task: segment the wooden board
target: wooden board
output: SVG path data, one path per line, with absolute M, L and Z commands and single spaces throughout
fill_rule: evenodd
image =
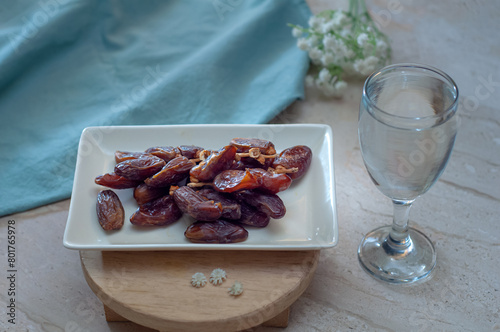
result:
M 121 252 L 80 251 L 81 264 L 88 284 L 104 304 L 114 313 L 138 324 L 163 331 L 239 331 L 259 325 L 272 319 L 277 316 L 281 326 L 286 325 L 283 319 L 288 317 L 288 308 L 304 291 L 312 279 L 319 257 L 319 251 L 165 251 L 149 252 L 145 251 Z M 221 286 L 214 286 L 209 283 L 201 288 L 193 288 L 190 283 L 192 274 L 202 271 L 208 279 L 214 268 L 223 268 L 227 274 L 227 279 Z M 230 296 L 227 289 L 236 281 L 240 281 L 244 288 L 243 294 L 237 297 Z

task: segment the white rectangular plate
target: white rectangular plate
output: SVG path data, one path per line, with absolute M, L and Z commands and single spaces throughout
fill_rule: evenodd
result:
M 308 250 L 313 250 L 335 246 L 338 239 L 331 127 L 326 125 L 312 124 L 295 125 L 185 125 L 90 127 L 83 131 L 80 141 L 70 208 L 63 241 L 65 247 L 72 249 L 116 250 Z M 133 197 L 133 189 L 113 190 L 119 197 L 124 207 L 126 218 L 123 228 L 117 231 L 104 231 L 99 224 L 96 213 L 96 198 L 99 191 L 105 188 L 94 183 L 95 176 L 113 171 L 115 163 L 114 154 L 115 150 L 128 151 L 142 151 L 153 146 L 197 145 L 209 149 L 218 149 L 229 144 L 230 140 L 235 137 L 258 138 L 270 140 L 274 143 L 277 151 L 296 145 L 308 145 L 313 153 L 313 159 L 309 170 L 303 177 L 293 182 L 289 189 L 279 193 L 287 209 L 286 215 L 282 219 L 272 220 L 266 228 L 247 228 L 249 235 L 247 241 L 230 244 L 193 244 L 185 238 L 184 231 L 195 220 L 186 215 L 171 225 L 159 227 L 142 227 L 134 226 L 127 220 L 138 207 Z

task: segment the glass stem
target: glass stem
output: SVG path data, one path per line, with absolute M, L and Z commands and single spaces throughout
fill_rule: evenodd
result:
M 389 235 L 388 241 L 390 246 L 395 247 L 394 249 L 398 250 L 404 250 L 411 245 L 411 240 L 408 234 L 408 227 L 409 215 L 412 204 L 414 200 L 406 201 L 393 200 L 393 207 L 394 211 L 392 229 Z

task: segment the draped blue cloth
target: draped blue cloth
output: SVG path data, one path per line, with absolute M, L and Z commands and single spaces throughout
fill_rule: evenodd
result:
M 153 1 L 46 0 L 36 1 L 6 1 L 0 11 L 0 215 L 11 214 L 70 197 L 79 138 L 84 127 L 100 125 L 125 125 L 219 123 L 266 123 L 295 100 L 303 97 L 303 80 L 308 67 L 307 54 L 297 48 L 287 23 L 306 25 L 311 12 L 303 0 L 171 0 Z

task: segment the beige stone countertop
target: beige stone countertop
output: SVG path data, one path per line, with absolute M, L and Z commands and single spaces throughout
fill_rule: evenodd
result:
M 330 125 L 333 131 L 339 238 L 337 246 L 321 251 L 319 264 L 311 285 L 292 307 L 288 331 L 489 331 L 500 331 L 500 109 L 500 1 L 457 1 L 367 0 L 367 6 L 390 39 L 393 52 L 393 63 L 414 62 L 435 66 L 454 78 L 460 90 L 460 124 L 458 137 L 446 170 L 432 189 L 416 201 L 410 214 L 411 225 L 421 230 L 431 238 L 437 250 L 438 260 L 433 278 L 423 283 L 411 286 L 395 286 L 376 281 L 359 267 L 356 250 L 363 235 L 374 228 L 391 222 L 392 208 L 390 201 L 375 188 L 364 167 L 357 137 L 357 117 L 363 82 L 351 82 L 344 98 L 336 100 L 324 98 L 311 88 L 306 91 L 306 99 L 295 103 L 272 122 L 279 123 L 322 123 Z M 139 331 L 153 331 L 132 323 L 106 323 L 101 303 L 88 286 L 82 273 L 78 252 L 64 248 L 62 242 L 70 201 L 66 200 L 26 212 L 0 218 L 0 260 L 3 267 L 7 259 L 6 233 L 8 220 L 16 220 L 18 273 L 16 329 L 8 329 L 5 316 L 7 295 L 5 274 L 1 277 L 0 288 L 0 331 Z M 347 4 L 341 1 L 309 0 L 313 13 Z M 280 331 L 276 328 L 258 327 L 252 331 L 265 332 Z

